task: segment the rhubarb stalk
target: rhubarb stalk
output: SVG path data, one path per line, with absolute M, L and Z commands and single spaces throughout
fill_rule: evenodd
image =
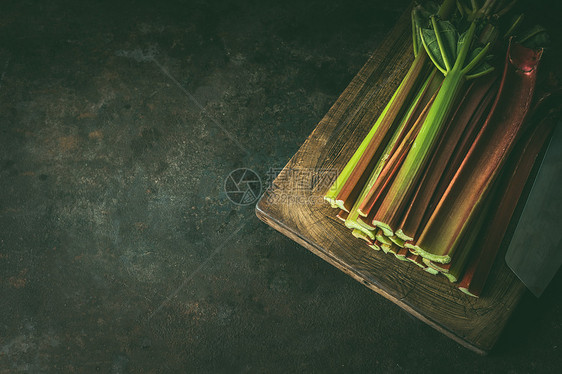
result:
M 530 136 L 522 136 L 513 152 L 513 156 L 506 165 L 505 175 L 501 180 L 500 190 L 506 191 L 501 198 L 497 200 L 491 224 L 483 235 L 481 244 L 469 263 L 465 272 L 458 286 L 460 290 L 471 296 L 479 297 L 481 294 L 495 259 L 508 228 L 517 205 L 538 155 L 551 134 L 556 121 L 548 116 L 539 121 L 538 125 L 529 129 Z
M 404 210 L 423 169 L 428 161 L 432 150 L 458 94 L 467 78 L 473 69 L 477 67 L 486 55 L 489 45 L 471 54 L 468 59 L 476 29 L 476 22 L 472 22 L 468 30 L 459 38 L 451 23 L 444 21 L 438 21 L 432 16 L 433 30 L 423 30 L 422 41 L 426 51 L 434 63 L 445 75 L 445 79 L 421 129 L 413 144 L 411 149 L 375 216 L 372 222 L 383 230 L 388 237 L 394 235 L 392 223 L 398 224 L 400 218 L 399 213 Z
M 529 108 L 533 95 L 536 79 L 537 67 L 543 50 L 535 51 L 510 42 L 506 59 L 500 90 L 490 114 L 463 162 L 429 220 L 416 245 L 417 251 L 424 257 L 436 262 L 446 263 L 450 262 L 458 240 L 477 211 L 504 163 L 514 143 Z
M 480 117 L 473 115 L 477 109 L 486 103 L 486 96 L 496 79 L 495 75 L 476 80 L 470 85 L 454 113 L 447 122 L 443 136 L 442 136 L 429 164 L 424 173 L 399 227 L 395 235 L 406 241 L 413 240 L 434 195 L 437 191 L 437 187 L 441 182 L 448 164 L 455 152 L 462 153 L 462 149 L 459 145 L 462 136 L 467 136 L 467 127 L 472 127 L 480 121 Z
M 414 50 L 415 58 L 405 77 L 380 116 L 340 174 L 325 196 L 325 198 L 334 208 L 338 207 L 346 211 L 351 209 L 381 154 L 383 150 L 383 144 L 387 143 L 393 132 L 406 110 L 405 103 L 409 102 L 419 87 L 425 80 L 431 69 L 425 49 L 419 48 L 420 30 L 420 25 L 415 22 L 414 15 L 422 12 L 416 6 L 412 19 L 413 26 Z M 445 19 L 453 12 L 456 0 L 445 0 L 439 9 L 438 16 Z
M 377 163 L 361 193 L 345 220 L 346 227 L 363 231 L 368 236 L 374 240 L 374 235 L 372 232 L 374 228 L 364 224 L 358 220 L 359 214 L 359 206 L 372 186 L 374 185 L 383 169 L 391 156 L 396 144 L 404 137 L 404 133 L 411 125 L 419 113 L 419 107 L 428 100 L 423 97 L 427 95 L 427 89 L 432 79 L 431 75 L 419 91 L 410 107 L 393 136 L 386 146 L 384 151 Z

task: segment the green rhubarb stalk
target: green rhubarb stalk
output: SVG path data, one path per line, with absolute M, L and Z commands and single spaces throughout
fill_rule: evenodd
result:
M 435 275 L 439 274 L 439 271 L 429 266 L 426 266 L 424 270 L 429 273 Z
M 432 192 L 428 205 L 423 206 L 423 202 L 417 202 L 422 205 L 417 207 L 422 209 L 407 211 L 409 222 L 404 222 L 400 225 L 402 229 L 397 230 L 396 235 L 400 235 L 403 239 L 407 236 L 418 239 L 434 210 L 466 156 L 478 133 L 485 121 L 495 99 L 497 95 L 499 84 L 499 80 L 493 84 L 493 85 L 485 95 L 482 101 L 476 110 L 472 112 L 469 124 L 463 133 L 458 143 L 456 144 L 454 154 L 448 162 L 445 170 L 441 175 L 436 187 Z M 406 242 L 405 246 L 415 251 L 415 240 Z M 495 80 L 495 76 L 488 79 Z M 480 85 L 483 79 L 480 79 Z M 428 168 L 432 168 L 431 164 Z
M 390 244 L 381 244 L 381 248 L 383 251 L 384 252 L 388 254 L 389 253 L 394 255 L 397 256 L 401 248 L 396 245 L 397 244 L 392 243 Z
M 418 185 L 395 235 L 406 241 L 410 241 L 414 239 L 426 213 L 429 209 L 430 203 L 438 192 L 438 186 L 445 182 L 446 172 L 454 154 L 463 150 L 458 146 L 462 143 L 461 138 L 466 137 L 474 123 L 480 121 L 480 116 L 475 115 L 482 103 L 486 101 L 488 92 L 495 81 L 495 77 L 488 75 L 487 79 L 477 80 L 468 87 L 453 115 L 448 119 L 443 133 L 428 165 Z
M 424 87 L 422 95 L 424 99 L 419 101 L 415 115 L 410 117 L 409 124 L 404 130 L 405 135 L 396 143 L 391 152 L 391 156 L 385 164 L 375 181 L 370 187 L 370 189 L 358 199 L 359 203 L 358 212 L 360 216 L 367 217 L 379 199 L 381 195 L 391 183 L 405 158 L 413 142 L 421 127 L 434 100 L 441 83 L 442 79 L 436 78 L 437 71 L 435 69 L 427 80 L 432 83 Z
M 438 89 L 443 79 L 436 79 L 431 82 L 430 88 L 425 95 L 428 100 L 424 100 L 426 104 L 421 112 L 417 116 L 412 118 L 414 122 L 410 130 L 406 136 L 394 152 L 392 159 L 388 161 L 386 166 L 392 165 L 392 169 L 388 173 L 381 172 L 375 184 L 371 188 L 369 192 L 362 200 L 359 206 L 358 212 L 360 216 L 357 220 L 358 223 L 367 227 L 372 230 L 376 227 L 371 223 L 380 205 L 382 200 L 381 196 L 384 196 L 387 192 L 403 162 L 407 154 L 407 150 L 409 150 L 414 137 L 419 131 L 435 98 Z M 375 186 L 378 182 L 379 186 Z
M 378 119 L 327 193 L 324 198 L 335 208 L 337 207 L 346 211 L 350 210 L 361 191 L 361 187 L 365 182 L 383 150 L 383 145 L 388 141 L 393 129 L 398 125 L 397 121 L 401 118 L 405 110 L 405 104 L 410 101 L 415 90 L 421 83 L 425 81 L 424 77 L 428 74 L 427 63 L 427 53 L 420 49 L 405 77 Z M 445 0 L 439 10 L 438 17 L 447 18 L 453 11 L 455 4 L 455 0 Z M 414 41 L 419 40 L 419 25 L 414 24 Z M 414 42 L 415 49 L 417 44 Z
M 424 83 L 426 79 L 426 72 L 430 67 L 426 64 L 427 56 L 425 53 L 420 53 L 415 59 L 405 79 L 406 83 L 401 89 L 397 91 L 397 95 L 385 116 L 381 119 L 373 136 L 345 182 L 343 183 L 334 203 L 339 207 L 347 211 L 351 209 L 358 197 L 371 172 L 374 168 L 383 151 L 385 146 L 389 141 L 396 129 L 400 124 L 404 114 L 407 112 L 408 104 L 415 95 L 420 85 Z
M 401 251 L 398 251 L 395 255 L 395 256 L 398 260 L 407 262 L 409 261 L 405 256 L 405 254 L 403 255 L 402 256 Z
M 436 207 L 416 243 L 416 248 L 422 256 L 436 262 L 447 263 L 451 261 L 460 238 L 481 207 L 483 201 L 502 168 L 519 134 L 527 115 L 535 88 L 537 68 L 543 50 L 535 51 L 510 42 L 500 89 L 492 110 L 469 151 L 446 191 Z
M 425 258 L 422 259 L 422 260 L 425 265 L 441 273 L 446 272 L 448 271 L 448 267 L 445 267 L 445 265 L 441 266 L 440 267 L 438 263 L 435 263 Z
M 458 39 L 451 31 L 452 25 L 447 22 L 438 22 L 432 17 L 434 27 L 433 32 L 424 29 L 422 40 L 425 50 L 440 70 L 445 71 L 445 78 L 425 121 L 406 158 L 375 216 L 372 223 L 383 230 L 386 236 L 394 235 L 393 227 L 388 223 L 399 222 L 399 213 L 403 211 L 424 167 L 429 159 L 436 140 L 468 75 L 482 60 L 486 55 L 489 45 L 473 54 L 473 58 L 467 61 L 476 29 L 476 22 L 472 22 L 467 32 Z M 451 68 L 447 68 L 451 63 L 450 58 L 456 54 L 456 58 Z M 445 42 L 441 36 L 442 30 L 446 31 L 447 41 Z
M 381 244 L 381 248 L 384 253 L 387 254 L 389 253 L 391 248 L 392 248 L 392 244 L 388 244 L 385 243 Z
M 330 203 L 333 208 L 337 208 L 344 209 L 338 206 L 336 199 L 342 188 L 354 169 L 377 130 L 380 124 L 392 106 L 393 106 L 399 91 L 401 91 L 406 83 L 406 77 L 400 84 L 398 88 L 393 95 L 376 122 L 361 143 L 358 148 L 339 175 L 324 197 L 324 199 Z
M 391 153 L 404 130 L 410 120 L 414 115 L 419 102 L 422 98 L 424 92 L 430 81 L 430 77 L 429 76 L 417 94 L 408 111 L 402 120 L 398 128 L 391 139 L 386 146 L 384 151 L 379 160 L 356 202 L 345 219 L 345 224 L 347 228 L 360 230 L 373 240 L 374 238 L 373 227 L 371 227 L 358 220 L 359 214 L 358 209 L 361 201 L 363 201 L 366 195 L 377 179 L 391 155 Z

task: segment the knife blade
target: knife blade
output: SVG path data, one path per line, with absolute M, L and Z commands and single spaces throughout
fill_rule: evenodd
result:
M 524 207 L 509 245 L 505 258 L 507 264 L 517 276 L 536 297 L 540 297 L 562 264 L 562 211 L 562 126 L 559 122 L 554 130 Z

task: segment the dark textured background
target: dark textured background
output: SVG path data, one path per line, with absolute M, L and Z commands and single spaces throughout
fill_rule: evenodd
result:
M 562 365 L 561 273 L 539 301 L 527 294 L 511 320 L 493 353 L 482 358 L 456 344 L 257 220 L 252 206 L 233 206 L 222 189 L 228 172 L 241 167 L 253 168 L 266 183 L 268 170 L 285 165 L 406 8 L 409 2 L 315 0 L 303 1 L 63 1 L 1 1 L 0 10 L 0 373 L 23 372 L 276 372 L 467 372 L 553 372 Z M 543 13 L 543 22 L 557 26 L 559 9 Z

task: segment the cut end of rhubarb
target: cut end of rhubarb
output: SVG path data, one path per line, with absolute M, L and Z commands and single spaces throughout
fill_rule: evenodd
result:
M 389 252 L 395 255 L 398 253 L 401 248 L 396 245 L 393 243 L 390 247 Z
M 394 233 L 388 224 L 384 223 L 379 221 L 373 220 L 373 225 L 374 225 L 382 230 L 384 235 L 388 237 L 390 237 L 394 235 Z
M 363 217 L 367 217 L 369 215 L 367 214 L 360 209 L 357 209 L 357 214 L 358 212 L 359 216 Z
M 379 251 L 382 249 L 379 246 L 373 243 L 374 244 L 368 244 L 369 247 L 377 251 Z
M 344 211 L 349 213 L 349 210 L 345 205 L 343 200 L 335 200 L 336 208 L 338 208 L 344 210 Z
M 348 213 L 340 210 L 336 217 L 340 220 L 345 223 L 345 222 L 348 218 Z
M 474 297 L 479 298 L 479 295 L 474 294 L 470 292 L 467 288 L 461 287 L 459 287 L 459 290 L 468 295 Z
M 400 229 L 395 232 L 395 236 L 396 236 L 406 242 L 408 241 L 412 241 L 414 238 L 409 236 L 404 233 L 402 229 Z
M 409 249 L 410 253 L 412 253 L 414 255 L 419 255 L 419 254 L 414 244 L 410 243 L 411 242 L 406 242 L 404 246 L 404 247 Z
M 373 233 L 360 227 L 349 220 L 346 220 L 345 223 L 346 227 L 352 229 L 352 234 L 357 238 L 363 239 L 364 240 L 368 242 L 370 242 L 374 241 L 375 237 Z
M 451 283 L 456 283 L 458 280 L 458 278 L 454 275 L 448 272 L 442 272 L 442 274 L 448 278 Z
M 423 261 L 427 266 L 431 267 L 436 270 L 443 273 L 448 273 L 449 271 L 449 267 L 443 264 L 434 262 L 426 258 L 424 258 Z
M 381 231 L 377 232 L 376 237 L 377 241 L 378 241 L 382 244 L 388 245 L 388 246 L 392 245 L 392 243 Z
M 375 229 L 376 228 L 372 226 L 365 222 L 362 218 L 363 217 L 358 217 L 358 218 L 355 222 L 361 227 L 366 230 L 370 231 L 374 231 Z
M 414 250 L 425 259 L 427 259 L 433 262 L 437 262 L 442 264 L 446 264 L 450 262 L 452 258 L 448 255 L 436 255 L 432 253 L 426 251 L 417 245 L 413 247 Z
M 411 252 L 407 254 L 406 257 L 410 262 L 412 262 L 418 266 L 423 269 L 425 268 L 425 265 L 421 259 L 420 256 L 416 255 L 412 255 Z
M 369 238 L 373 240 L 375 239 L 374 232 L 357 221 L 352 219 L 348 217 L 344 222 L 345 226 L 348 228 L 354 230 L 352 229 L 358 230 L 362 232 L 366 235 L 370 237 Z
M 408 259 L 406 258 L 409 253 L 408 249 L 402 248 L 398 251 L 397 250 L 396 256 L 401 258 L 402 259 Z
M 395 244 L 401 248 L 403 248 L 405 244 L 405 241 L 400 238 L 396 236 L 390 236 L 389 239 Z
M 324 195 L 324 200 L 328 202 L 332 208 L 336 209 L 338 206 L 336 202 L 335 198 L 332 197 L 328 195 L 326 195 L 325 197 Z
M 398 252 L 394 254 L 397 259 L 403 261 L 409 261 L 408 258 L 405 258 L 407 257 L 400 255 Z
M 438 273 L 438 271 L 430 267 L 426 267 L 424 270 L 429 273 L 435 275 L 439 274 Z

